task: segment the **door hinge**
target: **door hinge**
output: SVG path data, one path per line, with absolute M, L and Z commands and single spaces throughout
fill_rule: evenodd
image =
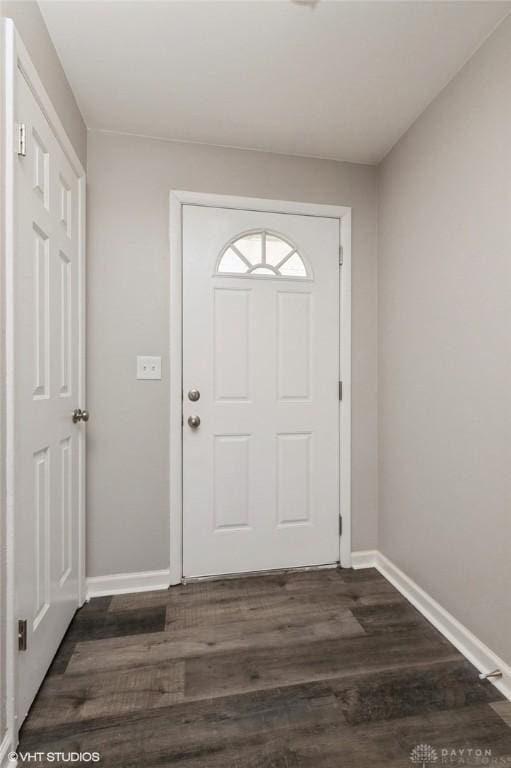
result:
M 342 530 L 343 526 L 342 521 L 342 517 L 343 516 L 339 515 L 339 536 L 342 536 Z
M 17 152 L 18 156 L 26 156 L 26 131 L 25 124 L 21 123 L 18 124 L 17 137 Z
M 341 245 L 339 245 L 339 265 L 342 266 L 343 264 L 343 246 Z
M 342 401 L 343 393 L 343 385 L 342 381 L 339 381 L 338 384 L 338 393 L 339 401 Z
M 18 620 L 18 651 L 27 651 L 27 620 Z

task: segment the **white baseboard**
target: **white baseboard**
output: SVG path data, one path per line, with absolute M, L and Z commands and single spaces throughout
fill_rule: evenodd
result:
M 19 762 L 10 760 L 8 756 L 14 750 L 12 744 L 11 735 L 8 731 L 0 744 L 0 768 L 15 768 Z
M 376 567 L 378 552 L 375 550 L 366 550 L 364 551 L 360 551 L 352 552 L 351 556 L 352 568 L 357 569 Z
M 148 591 L 154 590 L 167 589 L 170 585 L 170 571 L 166 568 L 165 570 L 106 575 L 97 577 L 88 577 L 86 581 L 87 585 L 87 599 L 97 597 Z
M 502 678 L 494 678 L 490 680 L 495 686 L 507 699 L 511 700 L 511 667 L 507 664 L 468 629 L 384 555 L 377 550 L 356 552 L 352 553 L 353 568 L 363 568 L 376 567 L 381 574 L 447 639 L 482 673 L 487 673 L 496 669 L 500 669 L 502 673 Z

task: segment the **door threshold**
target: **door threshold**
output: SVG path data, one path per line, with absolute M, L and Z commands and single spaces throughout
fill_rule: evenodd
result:
M 308 566 L 299 566 L 286 568 L 251 571 L 236 573 L 231 573 L 190 577 L 183 577 L 181 581 L 183 585 L 200 582 L 238 579 L 243 578 L 251 578 L 268 575 L 276 575 L 300 572 L 315 571 L 330 569 L 336 569 L 341 567 L 338 561 L 333 563 L 323 564 Z

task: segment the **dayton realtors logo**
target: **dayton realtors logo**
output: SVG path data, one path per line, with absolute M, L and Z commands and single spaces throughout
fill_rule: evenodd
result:
M 438 753 L 433 747 L 427 744 L 417 744 L 412 751 L 410 756 L 411 762 L 424 768 L 430 765 L 438 762 Z
M 511 768 L 511 755 L 499 756 L 493 754 L 491 748 L 469 747 L 442 747 L 438 746 L 434 747 L 428 744 L 422 743 L 416 745 L 412 750 L 410 754 L 410 761 L 415 765 L 425 768 L 453 765 L 460 766 L 495 766 Z

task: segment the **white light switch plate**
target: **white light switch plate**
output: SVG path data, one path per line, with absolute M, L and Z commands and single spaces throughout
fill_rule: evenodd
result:
M 137 379 L 161 380 L 161 356 L 137 356 Z

